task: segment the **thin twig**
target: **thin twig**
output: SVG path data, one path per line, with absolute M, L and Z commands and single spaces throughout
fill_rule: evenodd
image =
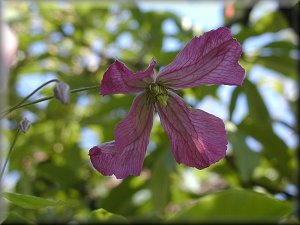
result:
M 20 132 L 20 127 L 18 127 L 18 128 L 13 141 L 11 145 L 8 153 L 6 157 L 6 159 L 1 171 L 0 178 L 0 183 L 2 178 L 2 177 L 4 173 L 5 169 L 11 154 L 13 150 Z
M 0 113 L 4 115 L 1 115 L 0 119 L 4 118 L 7 115 L 13 111 L 17 109 L 25 107 L 31 105 L 41 102 L 49 100 L 54 98 L 54 96 L 50 96 L 42 98 L 41 98 L 31 102 L 23 104 L 20 105 L 18 102 L 18 104 L 3 112 Z M 94 85 L 96 86 L 85 87 L 71 90 L 70 93 L 75 93 L 88 90 L 93 89 L 99 88 L 99 85 Z

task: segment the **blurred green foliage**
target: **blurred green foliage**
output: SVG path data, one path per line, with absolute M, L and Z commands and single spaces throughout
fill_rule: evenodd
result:
M 171 153 L 168 138 L 158 121 L 155 121 L 151 137 L 151 142 L 141 176 L 128 178 L 122 181 L 102 176 L 92 168 L 88 155 L 88 149 L 84 149 L 81 144 L 83 129 L 90 129 L 98 136 L 101 142 L 111 141 L 114 137 L 114 126 L 127 114 L 134 96 L 120 95 L 100 97 L 97 90 L 72 94 L 70 104 L 65 106 L 54 100 L 49 101 L 44 108 L 36 104 L 26 108 L 35 118 L 31 130 L 20 137 L 10 160 L 9 171 L 18 172 L 19 177 L 13 193 L 2 193 L 1 197 L 11 202 L 6 222 L 24 222 L 29 223 L 52 222 L 84 222 L 169 221 L 185 220 L 200 221 L 261 221 L 276 222 L 293 220 L 296 196 L 285 191 L 288 185 L 296 185 L 298 174 L 297 169 L 296 150 L 291 148 L 274 132 L 273 125 L 276 121 L 271 116 L 259 90 L 258 84 L 254 83 L 247 78 L 254 65 L 260 65 L 280 73 L 284 77 L 295 80 L 298 60 L 290 55 L 298 47 L 291 41 L 287 39 L 269 43 L 261 47 L 253 54 L 244 53 L 240 62 L 247 72 L 244 85 L 233 90 L 228 108 L 229 119 L 226 123 L 231 149 L 224 160 L 202 171 L 176 164 Z M 162 51 L 164 38 L 173 37 L 183 46 L 194 36 L 193 29 L 184 29 L 178 16 L 168 12 L 143 11 L 137 6 L 132 4 L 90 3 L 75 3 L 39 1 L 33 3 L 16 1 L 3 3 L 7 12 L 6 21 L 18 33 L 19 45 L 18 59 L 11 71 L 9 82 L 9 101 L 12 106 L 23 98 L 17 90 L 17 83 L 23 78 L 32 74 L 46 75 L 50 72 L 59 79 L 69 84 L 72 89 L 98 84 L 107 68 L 116 56 L 126 63 L 134 72 L 146 68 L 152 57 L 156 58 L 159 64 L 157 70 L 171 62 L 178 51 Z M 235 36 L 242 44 L 250 38 L 267 33 L 274 33 L 289 29 L 289 24 L 279 11 L 264 16 L 252 24 L 243 24 L 238 20 L 230 25 L 240 27 Z M 202 86 L 179 92 L 185 97 L 192 97 L 200 102 L 206 95 L 218 100 L 217 93 L 219 86 Z M 246 117 L 238 124 L 233 124 L 232 116 L 238 106 L 237 101 L 241 95 L 246 96 L 249 111 Z M 8 139 L 14 135 L 16 122 L 21 119 L 22 114 L 19 110 L 12 113 L 7 117 L 11 129 L 6 132 Z M 252 137 L 262 145 L 262 150 L 258 152 L 253 151 L 246 142 L 247 137 Z M 177 28 L 177 32 L 168 35 L 163 29 L 163 23 L 167 20 L 172 21 Z M 37 43 L 45 46 L 44 51 L 34 53 L 33 48 Z M 91 54 L 98 56 L 99 64 L 92 64 Z M 294 114 L 297 101 L 288 101 Z M 128 36 L 123 47 L 119 39 L 123 35 Z M 51 95 L 51 89 L 47 88 L 41 93 L 46 96 Z M 279 194 L 285 195 L 285 200 L 278 200 L 273 197 Z M 81 105 L 80 97 L 87 99 L 87 104 Z M 297 132 L 296 124 L 292 125 L 291 130 Z M 196 189 L 190 186 L 194 182 L 198 185 Z

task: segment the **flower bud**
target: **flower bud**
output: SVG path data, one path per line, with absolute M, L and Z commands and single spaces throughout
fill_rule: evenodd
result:
M 57 98 L 60 102 L 64 104 L 68 104 L 70 99 L 70 89 L 69 85 L 63 82 L 59 81 L 55 87 L 54 90 L 54 94 L 55 98 Z
M 19 125 L 21 130 L 25 133 L 28 131 L 31 125 L 31 122 L 25 117 L 20 121 Z

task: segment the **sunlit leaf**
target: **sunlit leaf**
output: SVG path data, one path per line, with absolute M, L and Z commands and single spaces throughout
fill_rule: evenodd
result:
M 116 214 L 114 214 L 105 210 L 106 209 L 100 208 L 102 209 L 99 209 L 92 211 L 90 215 L 90 219 L 89 222 L 92 223 L 128 223 L 128 220 L 124 217 L 120 215 Z
M 280 30 L 288 27 L 288 26 L 287 22 L 283 15 L 279 12 L 276 11 L 265 15 L 258 20 L 254 25 L 253 27 L 253 31 L 256 35 L 268 32 L 276 32 Z
M 288 23 L 284 17 L 280 12 L 277 11 L 266 14 L 260 18 L 248 27 L 244 26 L 241 26 L 241 31 L 234 37 L 238 38 L 236 39 L 242 43 L 248 38 L 257 36 L 270 32 L 271 33 L 277 32 L 288 27 Z
M 245 190 L 228 190 L 201 197 L 196 203 L 180 212 L 173 217 L 170 221 L 201 222 L 199 221 L 212 222 L 219 222 L 225 223 L 235 222 L 233 223 L 242 222 L 252 223 L 257 222 L 263 223 L 268 222 L 276 222 L 292 213 L 292 204 L 286 201 L 281 201 L 267 195 Z
M 11 203 L 26 209 L 37 209 L 45 207 L 56 207 L 61 205 L 63 203 L 62 202 L 50 200 L 38 197 L 37 196 L 27 195 L 17 193 L 3 192 L 5 193 L 1 193 L 1 196 L 5 198 L 11 202 Z

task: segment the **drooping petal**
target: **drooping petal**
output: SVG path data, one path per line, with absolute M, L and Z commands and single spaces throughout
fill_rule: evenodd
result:
M 89 150 L 89 155 L 92 163 L 95 168 L 96 169 L 104 175 L 109 176 L 114 174 L 114 169 L 116 166 L 114 157 L 116 153 L 115 142 L 116 141 L 112 141 L 95 146 Z
M 218 29 L 210 31 L 199 37 L 194 37 L 169 65 L 162 69 L 158 74 L 157 81 L 162 83 L 174 89 L 188 88 L 200 85 L 215 84 L 238 85 L 242 84 L 244 78 L 245 70 L 237 63 L 241 55 L 242 49 L 237 40 L 232 37 L 228 28 L 223 27 Z
M 174 93 L 169 91 L 169 96 L 167 106 L 156 104 L 156 108 L 159 114 L 162 125 L 167 133 L 171 144 L 172 151 L 178 163 L 182 163 L 188 166 L 202 169 L 218 161 L 224 157 L 226 153 L 227 144 L 226 133 L 223 121 L 219 118 L 201 110 L 189 108 L 181 98 Z
M 147 147 L 149 142 L 149 138 L 153 123 L 154 106 L 146 101 L 146 95 L 143 93 L 136 97 L 128 115 L 115 127 L 115 141 L 102 144 L 92 148 L 89 153 L 93 166 L 101 173 L 106 176 L 115 175 L 119 180 L 130 175 L 139 175 L 141 171 Z
M 119 94 L 125 94 L 136 93 L 142 91 L 147 85 L 147 83 L 151 83 L 154 79 L 154 69 L 156 62 L 153 58 L 151 62 L 146 70 L 135 73 L 128 69 L 125 64 L 117 60 L 112 64 L 110 66 L 105 73 L 101 82 L 100 89 L 100 95 Z

